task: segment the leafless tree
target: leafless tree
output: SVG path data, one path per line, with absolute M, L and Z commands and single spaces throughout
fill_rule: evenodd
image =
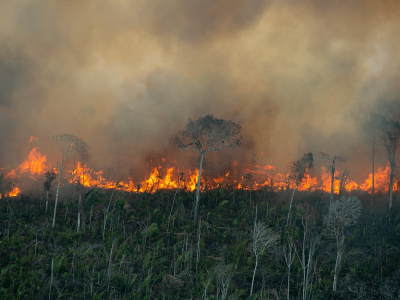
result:
M 387 152 L 388 158 L 390 165 L 389 191 L 389 212 L 392 207 L 393 187 L 394 175 L 394 171 L 396 167 L 396 162 L 397 160 L 396 155 L 396 151 L 400 144 L 400 118 L 398 119 L 391 117 L 387 118 L 383 117 L 381 119 L 381 129 L 379 132 L 380 138 Z
M 57 162 L 58 172 L 58 179 L 56 195 L 54 211 L 52 226 L 53 227 L 55 226 L 56 216 L 57 205 L 62 171 L 65 163 L 71 156 L 76 150 L 79 156 L 85 157 L 87 153 L 87 144 L 82 140 L 73 135 L 67 134 L 61 134 L 53 137 L 53 139 L 56 143 L 62 155 L 61 164 Z
M 297 254 L 303 273 L 302 296 L 303 300 L 309 299 L 311 295 L 312 279 L 313 262 L 316 251 L 319 246 L 321 239 L 319 235 L 312 234 L 309 229 L 308 221 L 309 217 L 302 218 L 303 232 L 303 238 L 301 258 L 295 247 L 296 256 Z
M 378 114 L 375 113 L 371 107 L 361 106 L 354 110 L 350 111 L 349 115 L 358 126 L 363 132 L 370 142 L 372 147 L 372 189 L 371 206 L 374 198 L 375 189 L 374 174 L 374 167 L 375 147 L 377 144 L 378 133 L 380 128 L 380 122 Z
M 337 280 L 342 259 L 344 248 L 345 228 L 354 225 L 357 221 L 361 213 L 362 206 L 360 200 L 356 196 L 352 196 L 348 197 L 343 196 L 338 200 L 332 202 L 329 208 L 328 216 L 325 216 L 324 222 L 327 229 L 333 233 L 336 239 L 337 250 L 337 254 L 334 272 L 333 291 L 336 291 L 337 287 Z
M 305 176 L 307 170 L 312 168 L 313 166 L 313 155 L 312 153 L 308 153 L 303 155 L 303 157 L 296 161 L 291 168 L 291 172 L 290 179 L 295 180 L 295 182 L 290 202 L 287 220 L 287 224 L 289 223 L 290 213 L 294 196 L 298 183 L 300 183 Z
M 231 278 L 232 278 L 232 266 L 230 265 L 225 265 L 221 263 L 220 263 L 213 268 L 214 273 L 217 285 L 217 290 L 216 299 L 224 300 L 227 299 L 228 290 Z
M 319 152 L 320 156 L 320 157 L 328 166 L 328 168 L 331 172 L 331 187 L 330 204 L 331 204 L 333 200 L 334 189 L 334 185 L 335 175 L 334 177 L 335 172 L 336 164 L 340 162 L 345 162 L 345 159 L 335 154 L 333 157 L 323 152 Z
M 293 263 L 296 256 L 295 255 L 296 252 L 292 237 L 290 236 L 289 235 L 287 242 L 284 246 L 283 248 L 283 252 L 286 264 L 288 268 L 287 281 L 287 300 L 291 299 L 290 298 L 290 276 L 291 266 Z
M 181 151 L 189 150 L 190 149 L 200 152 L 200 159 L 198 180 L 196 192 L 196 200 L 194 218 L 194 224 L 197 226 L 199 209 L 200 187 L 201 181 L 202 167 L 204 155 L 208 152 L 212 150 L 216 152 L 226 148 L 231 149 L 241 145 L 242 136 L 240 136 L 241 126 L 229 120 L 218 119 L 211 115 L 206 115 L 205 117 L 201 117 L 194 121 L 189 119 L 185 130 L 173 135 L 172 140 L 173 145 L 177 147 Z
M 279 238 L 279 235 L 265 225 L 263 222 L 259 221 L 254 224 L 252 235 L 252 249 L 256 259 L 255 264 L 250 292 L 250 296 L 252 296 L 255 275 L 257 268 L 259 256 L 264 253 L 267 249 L 275 245 Z

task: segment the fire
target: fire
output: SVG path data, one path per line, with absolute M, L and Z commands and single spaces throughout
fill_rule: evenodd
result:
M 331 172 L 328 172 L 326 167 L 322 167 L 322 176 L 321 174 L 322 182 L 322 188 L 325 192 L 329 193 L 331 192 L 331 188 L 332 178 Z M 339 194 L 340 188 L 340 180 L 336 179 L 339 177 L 339 173 L 336 169 L 335 171 L 334 176 L 334 194 Z
M 67 171 L 67 181 L 72 184 L 76 183 L 89 188 L 119 189 L 130 192 L 147 192 L 152 193 L 161 189 L 174 189 L 179 188 L 194 191 L 197 186 L 199 170 L 188 170 L 183 173 L 176 167 L 177 161 L 172 161 L 174 166 L 168 168 L 161 166 L 153 167 L 147 178 L 141 181 L 135 181 L 131 178 L 121 181 L 107 179 L 102 171 L 95 171 L 82 162 L 78 162 L 73 170 Z M 216 176 L 212 179 L 207 176 L 202 177 L 201 188 L 216 188 L 226 184 L 232 187 L 245 190 L 267 188 L 274 191 L 294 188 L 295 181 L 287 174 L 276 172 L 276 167 L 272 165 L 261 166 L 253 164 L 240 164 L 234 161 L 225 175 Z M 42 155 L 37 147 L 33 147 L 29 154 L 17 168 L 6 172 L 5 178 L 12 179 L 18 179 L 22 176 L 36 180 L 52 167 L 46 161 L 46 155 Z M 310 191 L 321 190 L 330 193 L 331 189 L 331 173 L 323 166 L 320 178 L 306 174 L 302 181 L 297 184 L 298 191 Z M 361 184 L 347 178 L 345 182 L 341 182 L 341 173 L 336 169 L 334 176 L 334 193 L 339 194 L 341 187 L 349 192 L 357 190 L 371 192 L 372 184 L 372 174 Z M 375 173 L 375 192 L 388 192 L 390 172 L 390 167 L 388 163 L 386 166 L 378 169 Z M 0 199 L 4 197 L 16 197 L 21 191 L 15 182 L 13 189 L 9 192 L 0 195 Z M 395 179 L 393 188 L 397 191 L 399 183 Z M 37 138 L 31 137 L 30 142 L 36 142 Z M 162 158 L 162 165 L 167 164 L 166 159 Z
M 38 147 L 34 147 L 30 152 L 23 162 L 15 169 L 6 174 L 5 178 L 18 178 L 22 175 L 27 175 L 31 177 L 38 176 L 49 169 L 49 166 L 46 165 L 46 155 L 42 155 L 38 150 Z
M 5 197 L 15 197 L 22 191 L 18 188 L 20 187 L 14 186 L 10 192 L 4 194 Z M 0 199 L 2 199 L 2 195 L 0 192 Z
M 384 167 L 378 168 L 374 175 L 375 187 L 375 192 L 381 192 L 385 193 L 388 192 L 389 187 L 390 173 L 390 167 L 389 163 Z M 364 181 L 364 183 L 360 185 L 360 189 L 364 191 L 369 191 L 369 193 L 372 189 L 372 173 L 370 173 L 368 178 Z M 398 190 L 398 182 L 394 180 L 393 186 L 393 190 Z
M 318 184 L 318 182 L 317 177 L 310 177 L 307 173 L 299 185 L 298 188 L 299 191 L 314 191 L 316 188 Z

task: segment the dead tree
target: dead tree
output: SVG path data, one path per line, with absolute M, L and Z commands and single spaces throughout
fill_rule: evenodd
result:
M 45 190 L 46 192 L 46 204 L 45 211 L 47 215 L 48 206 L 49 192 L 51 188 L 51 184 L 52 182 L 55 178 L 55 174 L 54 170 L 52 170 L 45 173 L 44 191 Z
M 204 155 L 208 152 L 212 150 L 216 152 L 226 148 L 231 149 L 241 145 L 242 136 L 240 136 L 241 126 L 229 120 L 218 119 L 211 115 L 207 115 L 194 121 L 189 118 L 185 131 L 180 131 L 172 137 L 171 142 L 181 151 L 183 151 L 191 149 L 200 152 L 200 157 L 199 172 L 196 193 L 196 198 L 194 218 L 194 223 L 197 227 L 199 209 L 200 187 L 201 181 L 202 167 Z
M 303 242 L 302 247 L 301 258 L 295 247 L 295 252 L 299 260 L 303 272 L 302 295 L 302 299 L 305 300 L 310 299 L 311 295 L 312 287 L 312 278 L 313 262 L 315 254 L 318 248 L 322 238 L 318 235 L 312 235 L 309 231 L 308 217 L 302 219 L 303 231 Z
M 334 185 L 335 175 L 334 177 L 335 172 L 336 164 L 340 162 L 345 162 L 345 159 L 341 157 L 336 155 L 333 157 L 323 152 L 319 152 L 320 154 L 321 159 L 325 161 L 325 162 L 328 166 L 328 170 L 332 171 L 331 172 L 331 185 L 330 204 L 331 204 L 333 200 L 334 189 Z
M 286 264 L 288 268 L 287 279 L 287 300 L 291 299 L 290 298 L 290 278 L 291 266 L 293 263 L 296 256 L 295 255 L 296 252 L 295 247 L 293 240 L 291 236 L 288 236 L 288 238 L 287 242 L 284 246 L 283 248 L 283 252 Z
M 252 234 L 252 249 L 256 259 L 255 264 L 250 292 L 250 296 L 252 296 L 254 281 L 256 270 L 257 270 L 258 260 L 261 254 L 262 254 L 269 248 L 275 245 L 279 238 L 279 235 L 269 228 L 262 222 L 255 222 Z
M 312 168 L 313 164 L 313 155 L 312 153 L 308 153 L 303 155 L 303 157 L 298 160 L 299 161 L 294 162 L 292 167 L 291 168 L 291 172 L 290 179 L 295 180 L 295 182 L 290 202 L 287 221 L 287 225 L 289 223 L 290 213 L 294 196 L 297 185 L 302 181 L 305 176 L 307 170 Z
M 53 139 L 56 143 L 62 155 L 61 164 L 57 162 L 58 172 L 58 179 L 56 195 L 54 211 L 52 226 L 53 227 L 55 226 L 56 216 L 57 205 L 62 171 L 65 163 L 71 156 L 75 151 L 82 157 L 85 157 L 87 152 L 87 144 L 82 140 L 73 135 L 67 134 L 61 134 L 53 137 Z
M 392 118 L 388 119 L 383 117 L 381 119 L 381 130 L 379 131 L 380 139 L 385 148 L 387 152 L 388 158 L 390 165 L 389 191 L 389 213 L 393 205 L 392 204 L 393 190 L 394 172 L 396 165 L 397 158 L 396 157 L 396 151 L 400 144 L 400 122 L 397 120 Z
M 372 112 L 372 108 L 360 107 L 356 109 L 358 110 L 350 111 L 350 116 L 353 120 L 363 132 L 370 142 L 372 147 L 372 188 L 371 207 L 373 202 L 375 190 L 374 173 L 374 168 L 375 146 L 377 145 L 377 141 L 380 124 L 379 118 L 377 114 Z
M 216 281 L 217 291 L 215 299 L 218 299 L 223 300 L 227 299 L 227 295 L 230 282 L 233 275 L 232 270 L 232 265 L 225 265 L 221 263 L 220 263 L 213 268 L 214 274 Z
M 360 200 L 356 196 L 352 196 L 348 197 L 343 196 L 338 200 L 332 202 L 329 208 L 329 214 L 325 217 L 324 222 L 328 230 L 332 232 L 336 239 L 337 251 L 336 261 L 335 266 L 334 272 L 333 291 L 336 291 L 337 287 L 337 280 L 343 255 L 345 234 L 344 229 L 355 224 L 360 216 L 362 207 Z

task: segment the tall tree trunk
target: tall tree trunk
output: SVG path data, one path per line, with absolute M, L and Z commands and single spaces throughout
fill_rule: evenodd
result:
M 204 153 L 201 153 L 200 163 L 199 167 L 199 171 L 197 187 L 196 192 L 196 199 L 194 217 L 194 225 L 197 226 L 198 222 L 199 205 L 200 191 L 201 178 L 202 170 L 202 165 L 203 161 Z
M 63 162 L 62 160 L 61 166 L 61 168 L 57 162 L 57 164 L 59 172 L 57 188 L 56 195 L 54 210 L 52 226 L 52 228 L 54 228 L 56 219 L 56 214 L 58 199 L 60 183 L 61 178 L 61 174 L 63 166 Z
M 298 182 L 299 176 L 298 177 L 297 175 L 296 180 L 293 190 L 290 202 L 288 214 L 287 221 L 287 225 L 289 222 L 290 212 L 294 196 L 295 192 Z
M 332 164 L 332 168 L 331 181 L 331 192 L 330 199 L 330 203 L 331 205 L 333 201 L 334 187 L 334 179 L 335 167 L 335 163 L 336 155 L 335 158 Z
M 374 162 L 375 146 L 375 141 L 373 141 L 372 144 L 372 191 L 371 204 L 371 208 L 373 203 L 375 190 L 374 173 Z
M 47 189 L 46 193 L 47 191 L 46 202 L 46 210 L 45 211 L 47 215 L 48 208 L 48 204 L 49 192 Z
M 81 194 L 79 194 L 78 210 L 78 214 L 77 227 L 77 232 L 79 232 L 80 226 L 80 213 L 81 209 L 80 211 L 81 201 Z
M 390 168 L 391 166 L 390 174 L 389 193 L 389 221 L 390 219 L 390 213 L 392 206 L 393 187 L 394 174 L 394 170 L 396 167 L 396 157 L 395 159 L 396 148 L 394 148 L 392 157 L 391 158 L 389 154 Z
M 289 264 L 288 268 L 288 272 L 287 283 L 287 300 L 290 300 L 290 273 L 291 267 Z
M 389 188 L 389 212 L 391 211 L 392 205 L 393 188 L 394 170 L 395 166 L 391 165 L 393 164 L 391 163 L 390 177 Z
M 342 251 L 344 240 L 344 236 L 337 236 L 337 255 L 336 260 L 334 273 L 333 290 L 334 291 L 336 292 L 337 288 L 337 280 L 339 272 L 339 270 L 341 262 L 342 255 Z
M 252 295 L 254 282 L 255 276 L 256 271 L 258 263 L 258 256 L 256 256 L 255 268 L 254 268 L 251 287 L 250 298 Z

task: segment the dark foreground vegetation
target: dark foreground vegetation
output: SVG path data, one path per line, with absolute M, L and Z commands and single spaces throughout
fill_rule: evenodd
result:
M 55 228 L 52 228 L 52 209 L 55 205 L 51 200 L 46 214 L 45 202 L 28 195 L 0 200 L 0 299 L 287 299 L 289 273 L 290 299 L 400 299 L 400 210 L 395 199 L 389 216 L 387 209 L 387 195 L 379 195 L 374 198 L 375 205 L 371 207 L 371 196 L 367 194 L 355 195 L 362 201 L 362 213 L 355 223 L 344 228 L 341 263 L 338 269 L 337 292 L 332 291 L 334 273 L 338 250 L 336 237 L 327 228 L 324 218 L 328 213 L 329 195 L 320 192 L 308 193 L 297 192 L 290 214 L 290 222 L 287 222 L 289 202 L 291 191 L 271 192 L 267 190 L 255 191 L 232 190 L 228 189 L 209 190 L 201 194 L 199 226 L 193 226 L 194 193 L 182 191 L 159 191 L 153 194 L 124 193 L 115 191 L 82 191 L 79 206 L 79 194 L 71 195 L 59 204 Z M 267 226 L 279 238 L 259 256 L 255 274 L 254 229 L 255 220 Z M 293 262 L 288 269 L 291 253 Z M 254 273 L 254 286 L 251 290 Z

